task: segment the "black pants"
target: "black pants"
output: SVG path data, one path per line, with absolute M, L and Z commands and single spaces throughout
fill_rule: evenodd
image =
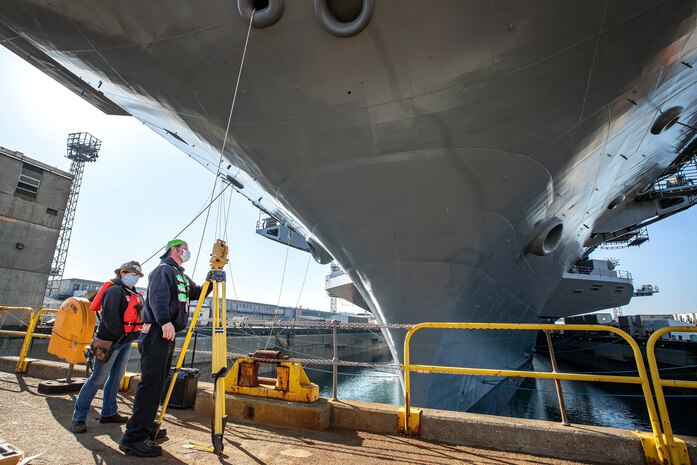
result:
M 155 421 L 171 364 L 176 342 L 163 339 L 160 325 L 152 324 L 148 333 L 143 333 L 139 336 L 138 345 L 141 356 L 140 366 L 141 380 L 137 387 L 133 405 L 133 413 L 127 424 L 122 443 L 134 443 L 148 439 L 150 433 L 154 428 Z

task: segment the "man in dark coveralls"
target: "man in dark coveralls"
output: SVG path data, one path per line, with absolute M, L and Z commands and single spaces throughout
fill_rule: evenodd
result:
M 175 333 L 186 328 L 189 315 L 189 301 L 207 297 L 201 295 L 201 287 L 197 285 L 186 276 L 181 265 L 189 259 L 190 255 L 187 243 L 179 238 L 168 242 L 160 264 L 150 273 L 144 310 L 142 320 L 144 324 L 138 342 L 141 359 L 140 365 L 141 379 L 134 398 L 133 413 L 126 426 L 125 433 L 118 446 L 124 453 L 144 457 L 156 457 L 162 454 L 161 446 L 152 442 L 167 435 L 163 429 L 159 430 L 157 437 L 153 437 L 156 425 L 155 421 L 160 401 L 170 367 L 175 346 Z

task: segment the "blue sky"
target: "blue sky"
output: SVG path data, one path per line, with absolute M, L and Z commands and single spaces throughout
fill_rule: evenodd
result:
M 132 117 L 107 116 L 9 51 L 0 46 L 0 145 L 65 171 L 69 171 L 70 161 L 66 157 L 66 142 L 69 132 L 88 132 L 103 141 L 99 159 L 85 168 L 64 276 L 100 280 L 110 279 L 116 266 L 133 259 L 143 261 L 161 247 L 189 222 L 207 202 L 210 196 L 214 175 Z M 259 211 L 245 198 L 236 192 L 232 197 L 228 235 L 232 268 L 232 281 L 228 275 L 227 296 L 239 299 L 277 304 L 287 305 L 329 310 L 330 300 L 324 289 L 325 275 L 329 273 L 329 265 L 318 265 L 308 254 L 273 242 L 254 233 Z M 207 261 L 213 244 L 216 212 L 212 211 L 194 280 L 201 284 L 209 268 Z M 187 272 L 192 273 L 205 218 L 205 213 L 181 237 L 189 243 L 193 258 L 186 264 Z M 155 258 L 143 266 L 146 274 L 160 261 Z M 339 303 L 339 310 L 352 310 L 352 306 Z M 144 278 L 137 285 L 145 285 Z
M 103 141 L 99 161 L 86 167 L 64 276 L 101 280 L 110 278 L 115 267 L 131 259 L 143 261 L 190 221 L 209 198 L 214 175 L 133 118 L 105 115 L 12 53 L 0 46 L 0 145 L 66 171 L 71 163 L 65 156 L 66 139 L 70 132 L 89 132 Z M 228 297 L 294 306 L 329 309 L 329 300 L 324 290 L 324 278 L 330 269 L 308 259 L 309 254 L 274 243 L 254 233 L 259 213 L 242 195 L 233 194 L 228 227 L 233 287 L 228 276 Z M 661 291 L 653 297 L 636 298 L 623 309 L 624 314 L 697 312 L 697 207 L 657 223 L 649 228 L 650 241 L 638 248 L 595 252 L 593 258 L 613 257 L 621 260 L 618 268 L 633 273 L 635 287 L 641 284 L 657 284 Z M 208 269 L 207 260 L 214 239 L 215 219 L 209 222 L 194 280 L 201 283 Z M 203 217 L 181 236 L 189 242 L 193 254 L 187 268 L 191 273 L 203 230 Z M 147 274 L 157 262 L 156 258 L 144 265 Z M 352 310 L 351 305 L 339 303 L 339 310 Z
M 635 288 L 642 284 L 650 284 L 659 286 L 660 292 L 650 297 L 635 297 L 623 310 L 624 314 L 653 314 L 697 312 L 697 237 L 697 208 L 693 207 L 689 210 L 660 221 L 648 227 L 650 240 L 638 247 L 610 250 L 599 250 L 593 254 L 591 258 L 617 258 L 620 262 L 618 269 L 629 271 L 634 279 Z

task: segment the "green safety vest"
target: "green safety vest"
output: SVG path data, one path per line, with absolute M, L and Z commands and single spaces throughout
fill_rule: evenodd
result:
M 184 275 L 178 272 L 176 276 L 177 280 L 178 296 L 178 300 L 181 302 L 188 302 L 189 298 L 189 294 L 190 284 L 188 278 Z
M 188 278 L 184 275 L 175 267 L 168 265 L 176 272 L 177 290 L 178 290 L 177 295 L 179 302 L 188 303 L 190 292 L 190 282 Z

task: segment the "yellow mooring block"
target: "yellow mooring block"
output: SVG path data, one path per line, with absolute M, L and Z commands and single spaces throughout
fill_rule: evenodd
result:
M 136 376 L 137 374 L 138 373 L 129 372 L 125 372 L 120 382 L 120 388 L 119 386 L 120 391 L 128 391 L 132 377 Z
M 654 434 L 645 432 L 635 431 L 633 433 L 640 438 L 645 457 L 646 465 L 663 465 L 667 464 L 674 465 L 690 465 L 691 463 L 687 447 L 684 441 L 673 436 L 674 446 L 665 445 L 661 447 L 657 446 Z
M 421 409 L 411 407 L 410 409 L 408 429 L 405 424 L 406 411 L 405 407 L 401 407 L 398 411 L 398 431 L 403 434 L 410 435 L 420 435 Z
M 318 385 L 310 382 L 301 364 L 284 361 L 276 362 L 277 372 L 277 378 L 265 378 L 257 376 L 259 363 L 253 359 L 239 358 L 235 363 L 226 376 L 226 392 L 265 398 L 280 399 L 295 402 L 311 403 L 319 400 L 319 389 Z

